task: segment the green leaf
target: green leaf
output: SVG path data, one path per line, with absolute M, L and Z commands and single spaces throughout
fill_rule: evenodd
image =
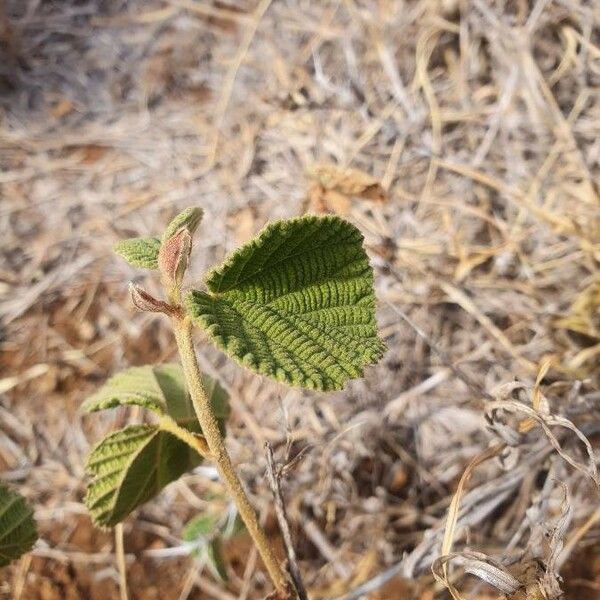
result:
M 363 246 L 363 237 L 359 230 L 348 222 L 333 216 L 307 216 L 271 224 L 256 238 L 229 256 L 222 265 L 209 273 L 206 280 L 209 292 L 193 291 L 186 298 L 187 309 L 194 322 L 205 329 L 218 346 L 243 365 L 270 377 L 292 385 L 323 390 L 341 389 L 348 379 L 362 376 L 364 367 L 375 362 L 382 356 L 385 346 L 377 335 L 373 273 Z
M 87 488 L 85 503 L 95 523 L 101 526 L 113 526 L 121 521 L 133 510 L 158 494 L 165 486 L 202 462 L 199 455 L 178 438 L 154 425 L 132 425 L 111 433 L 94 448 L 88 458 L 86 469 L 92 479 Z
M 228 581 L 227 564 L 223 554 L 222 537 L 216 537 L 207 544 L 205 551 L 208 565 L 213 575 L 216 578 L 224 582 Z
M 168 431 L 162 430 L 160 425 L 133 425 L 109 434 L 90 452 L 86 468 L 92 479 L 89 484 L 85 501 L 94 521 L 101 526 L 111 526 L 121 521 L 133 510 L 156 495 L 169 483 L 199 464 L 201 460 L 197 453 L 184 442 Z M 165 364 L 158 366 L 135 367 L 126 370 L 110 379 L 101 390 L 84 402 L 84 408 L 91 412 L 123 405 L 139 405 L 160 415 L 167 415 L 179 425 L 195 433 L 202 433 L 186 388 L 182 368 L 176 364 Z M 229 414 L 228 394 L 215 379 L 203 374 L 203 381 L 223 434 L 225 433 L 225 422 Z
M 245 526 L 237 511 L 232 516 L 231 512 L 224 521 L 215 514 L 200 514 L 188 521 L 182 532 L 182 540 L 188 543 L 194 543 L 201 539 L 208 539 L 218 534 L 222 535 L 223 539 L 229 539 L 235 537 L 245 530 Z
M 103 387 L 87 399 L 82 406 L 84 411 L 93 412 L 125 405 L 139 405 L 160 415 L 169 415 L 181 425 L 188 425 L 197 422 L 191 400 L 185 386 L 185 380 L 181 365 L 169 363 L 156 366 L 133 367 L 125 370 L 110 378 Z M 202 379 L 216 415 L 220 421 L 226 420 L 229 414 L 228 395 L 217 380 L 203 374 Z
M 223 537 L 226 539 L 234 538 L 235 537 L 246 531 L 245 524 L 237 512 L 234 517 L 229 519 L 224 527 L 223 532 Z
M 208 565 L 215 577 L 223 581 L 227 581 L 228 577 L 226 563 L 223 556 L 222 547 L 225 526 L 220 523 L 220 519 L 215 515 L 211 514 L 203 514 L 195 517 L 188 522 L 184 528 L 182 535 L 182 539 L 187 543 L 196 545 L 191 554 L 199 558 L 205 558 Z
M 201 208 L 197 207 L 188 207 L 176 216 L 169 224 L 165 230 L 162 237 L 162 244 L 180 230 L 184 226 L 192 236 L 202 220 L 203 212 Z
M 187 522 L 182 532 L 182 540 L 188 543 L 196 543 L 199 539 L 212 537 L 218 529 L 219 523 L 219 518 L 213 514 L 201 514 L 193 518 Z
M 157 238 L 132 238 L 120 241 L 114 244 L 113 251 L 118 255 L 125 259 L 130 265 L 141 268 L 150 269 L 158 269 L 158 256 L 161 243 Z
M 0 567 L 5 566 L 31 549 L 38 537 L 32 509 L 21 495 L 9 488 L 4 484 L 0 482 Z

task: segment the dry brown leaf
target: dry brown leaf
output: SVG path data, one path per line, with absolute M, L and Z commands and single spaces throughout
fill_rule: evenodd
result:
M 53 116 L 59 119 L 65 116 L 73 111 L 74 107 L 73 102 L 67 99 L 61 99 L 52 107 L 51 111 Z
M 557 327 L 580 333 L 592 338 L 600 339 L 600 280 L 593 283 L 580 292 L 571 306 L 568 315 L 555 323 Z
M 387 194 L 377 179 L 370 175 L 357 169 L 345 168 L 330 164 L 319 163 L 312 166 L 307 172 L 308 176 L 314 182 L 309 191 L 309 201 L 311 209 L 317 212 L 334 212 L 338 214 L 348 214 L 350 207 L 350 198 L 358 198 L 378 202 L 387 202 Z
M 246 243 L 256 232 L 259 228 L 257 224 L 257 213 L 256 209 L 253 205 L 249 204 L 228 217 L 228 225 L 234 233 L 236 243 L 240 245 Z
M 555 327 L 566 330 L 572 333 L 582 335 L 584 339 L 574 337 L 576 345 L 574 354 L 571 350 L 563 359 L 563 365 L 566 371 L 579 378 L 584 378 L 594 374 L 600 361 L 600 280 L 597 280 L 581 291 L 574 300 L 566 316 L 555 321 Z
M 81 149 L 81 161 L 83 164 L 90 165 L 102 159 L 107 153 L 109 149 L 106 147 L 94 144 L 90 144 L 85 146 Z
M 506 444 L 498 444 L 488 448 L 472 459 L 463 472 L 455 493 L 452 499 L 447 512 L 446 524 L 441 551 L 441 556 L 438 560 L 451 554 L 456 527 L 458 522 L 459 508 L 464 488 L 474 469 L 484 462 L 499 455 Z M 458 591 L 448 579 L 448 571 L 446 562 L 442 562 L 442 575 L 441 576 L 433 572 L 434 576 L 438 582 L 445 586 L 455 600 L 462 599 Z
M 314 587 L 309 590 L 309 596 L 316 600 L 328 598 L 336 598 L 343 595 L 364 583 L 379 572 L 381 568 L 376 548 L 372 548 L 361 556 L 356 565 L 354 565 L 352 575 L 348 578 L 342 578 L 332 582 L 330 585 L 320 588 Z
M 343 216 L 348 214 L 351 207 L 351 203 L 349 198 L 338 192 L 324 189 L 320 184 L 313 184 L 309 191 L 309 206 L 312 211 L 320 213 L 333 213 Z
M 357 169 L 345 168 L 330 164 L 324 164 L 320 163 L 312 166 L 308 171 L 309 177 L 320 184 L 325 190 L 333 190 L 348 196 L 353 196 L 376 201 L 385 201 L 387 197 L 386 193 L 377 179 L 370 175 Z
M 268 594 L 263 600 L 296 600 L 297 596 L 294 591 L 291 584 L 287 582 L 285 590 L 280 591 L 276 590 Z
M 543 395 L 540 387 L 543 380 L 553 365 L 554 357 L 547 357 L 541 363 L 532 394 L 532 405 L 535 410 L 539 412 L 542 408 L 545 414 L 548 414 L 548 404 L 546 399 Z M 521 422 L 519 426 L 519 433 L 526 433 L 534 427 L 536 423 L 535 419 L 529 418 Z

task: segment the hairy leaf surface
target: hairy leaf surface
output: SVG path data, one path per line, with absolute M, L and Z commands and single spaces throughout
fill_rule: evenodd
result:
M 214 536 L 218 532 L 219 522 L 219 516 L 210 513 L 198 515 L 186 523 L 182 532 L 182 539 L 186 542 L 191 544 L 198 542 L 198 540 L 209 538 Z
M 262 374 L 293 385 L 324 390 L 341 389 L 348 379 L 361 376 L 366 365 L 377 362 L 385 347 L 377 335 L 373 273 L 364 250 L 362 233 L 351 224 L 337 217 L 307 216 L 271 224 L 256 238 L 228 257 L 222 265 L 209 273 L 206 280 L 209 292 L 193 291 L 187 296 L 187 308 L 195 323 L 204 328 L 219 347 L 242 364 Z
M 175 480 L 181 475 L 199 464 L 201 459 L 189 446 L 168 432 L 163 431 L 156 425 L 132 425 L 112 433 L 102 440 L 89 455 L 86 467 L 87 471 L 93 478 L 88 486 L 85 503 L 95 523 L 102 526 L 112 526 L 123 520 L 130 512 L 156 495 L 169 483 Z
M 223 541 L 237 535 L 243 528 L 243 524 L 237 515 L 232 519 L 228 519 L 224 522 L 217 515 L 208 513 L 196 516 L 187 523 L 182 533 L 182 539 L 193 547 L 190 554 L 206 562 L 214 576 L 223 581 L 228 581 L 227 564 L 223 552 Z
M 86 468 L 92 479 L 89 484 L 85 501 L 94 521 L 101 526 L 111 526 L 121 521 L 133 510 L 156 495 L 169 483 L 199 464 L 201 460 L 197 453 L 184 442 L 169 432 L 161 429 L 159 425 L 133 425 L 109 434 L 90 452 Z M 185 385 L 182 368 L 175 363 L 156 366 L 135 367 L 124 371 L 110 379 L 101 390 L 84 403 L 84 408 L 90 412 L 130 404 L 139 405 L 161 415 L 170 416 L 178 425 L 196 433 L 202 433 Z M 204 383 L 222 432 L 225 433 L 225 421 L 229 414 L 228 394 L 214 379 L 203 374 Z
M 81 407 L 86 411 L 91 412 L 113 408 L 124 405 L 138 405 L 161 415 L 168 414 L 181 425 L 197 422 L 191 401 L 185 385 L 185 380 L 181 366 L 172 362 L 161 365 L 129 368 L 111 377 L 104 386 L 86 400 Z M 204 385 L 218 419 L 226 419 L 229 413 L 228 394 L 215 379 L 203 374 L 202 376 Z
M 131 238 L 114 243 L 113 251 L 118 255 L 125 259 L 130 265 L 141 268 L 150 269 L 158 269 L 158 256 L 161 244 L 160 240 L 156 238 Z
M 4 484 L 0 482 L 0 567 L 5 566 L 31 549 L 38 537 L 32 509 L 21 495 L 10 489 Z
M 165 230 L 162 237 L 162 242 L 164 243 L 179 230 L 185 227 L 192 236 L 202 220 L 203 212 L 201 208 L 197 207 L 188 207 L 176 216 L 169 224 Z

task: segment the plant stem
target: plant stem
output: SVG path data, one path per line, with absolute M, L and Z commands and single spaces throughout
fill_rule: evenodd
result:
M 176 421 L 167 415 L 162 415 L 159 419 L 159 427 L 163 430 L 169 432 L 194 449 L 204 458 L 210 458 L 210 452 L 206 440 L 202 437 L 195 435 L 190 431 L 178 425 Z
M 264 564 L 275 587 L 280 593 L 285 594 L 287 586 L 287 581 L 283 571 L 276 558 L 270 543 L 259 523 L 257 516 L 233 467 L 222 436 L 219 429 L 218 423 L 203 385 L 192 339 L 191 324 L 187 317 L 173 319 L 174 332 L 178 347 L 186 380 L 194 408 L 212 457 L 215 462 L 220 475 L 236 505 L 239 513 L 259 552 Z
M 115 527 L 114 534 L 115 532 L 115 549 L 119 574 L 119 587 L 121 600 L 129 600 L 127 586 L 126 565 L 124 547 L 123 523 L 118 523 Z

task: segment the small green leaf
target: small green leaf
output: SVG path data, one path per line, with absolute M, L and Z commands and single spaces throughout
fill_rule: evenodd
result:
M 230 513 L 224 521 L 215 514 L 200 514 L 188 521 L 183 530 L 182 535 L 183 542 L 194 543 L 201 539 L 208 539 L 219 534 L 225 539 L 229 539 L 235 537 L 245 530 L 245 526 L 237 511 L 232 514 Z
M 176 216 L 169 224 L 165 230 L 162 237 L 162 243 L 164 243 L 182 228 L 186 228 L 192 237 L 203 217 L 203 210 L 198 207 L 188 207 Z
M 112 433 L 105 438 L 93 449 L 88 458 L 86 469 L 92 479 L 87 488 L 85 503 L 95 523 L 101 526 L 113 526 L 121 521 L 133 510 L 155 496 L 168 484 L 199 464 L 202 460 L 192 449 L 176 437 L 154 425 L 132 425 Z
M 186 298 L 187 309 L 194 322 L 205 329 L 218 346 L 243 365 L 270 377 L 292 385 L 323 390 L 341 389 L 348 379 L 362 376 L 364 367 L 377 361 L 382 356 L 385 346 L 377 335 L 373 273 L 363 246 L 363 238 L 359 230 L 348 222 L 333 216 L 318 217 L 308 216 L 271 224 L 256 238 L 229 256 L 222 265 L 209 273 L 206 280 L 209 292 L 193 291 Z
M 182 532 L 182 540 L 188 543 L 195 543 L 200 539 L 212 537 L 218 529 L 219 523 L 219 518 L 213 514 L 201 514 L 191 519 L 185 526 Z
M 38 537 L 32 509 L 21 495 L 10 489 L 4 484 L 0 482 L 0 567 L 5 566 L 31 549 Z
M 223 529 L 223 535 L 224 539 L 228 539 L 233 538 L 237 536 L 246 531 L 245 524 L 237 512 L 234 517 L 229 519 Z
M 111 526 L 123 520 L 131 511 L 159 493 L 167 484 L 200 463 L 200 459 L 195 451 L 169 432 L 161 430 L 159 425 L 133 425 L 117 431 L 107 436 L 93 449 L 88 458 L 87 471 L 93 478 L 88 486 L 86 504 L 95 522 L 103 526 Z M 178 425 L 196 433 L 201 433 L 180 365 L 173 363 L 156 366 L 135 367 L 126 370 L 111 378 L 101 389 L 84 403 L 84 409 L 91 412 L 124 405 L 139 405 L 160 415 L 169 415 Z M 223 434 L 225 433 L 225 421 L 229 414 L 228 393 L 212 378 L 203 374 L 203 381 Z
M 141 268 L 150 269 L 158 269 L 158 256 L 161 243 L 157 238 L 132 238 L 120 241 L 114 244 L 113 251 L 118 255 L 125 259 L 130 265 Z
M 226 582 L 228 578 L 226 564 L 222 551 L 222 541 L 225 534 L 224 532 L 225 526 L 220 523 L 220 519 L 215 514 L 203 514 L 195 517 L 186 524 L 182 533 L 182 539 L 186 542 L 195 546 L 191 554 L 199 558 L 205 558 L 208 565 L 215 577 Z
M 83 403 L 82 409 L 87 412 L 95 412 L 101 410 L 113 408 L 124 405 L 138 405 L 162 415 L 167 413 L 166 398 L 156 376 L 155 367 L 149 366 L 143 366 L 126 369 L 110 378 L 103 386 Z
M 227 565 L 223 553 L 222 538 L 219 536 L 208 542 L 205 551 L 208 565 L 214 577 L 224 582 L 228 581 Z
M 110 378 L 103 387 L 87 399 L 82 406 L 84 411 L 93 412 L 125 405 L 139 405 L 160 415 L 169 415 L 182 426 L 197 422 L 191 401 L 186 389 L 184 375 L 180 365 L 168 363 L 156 366 L 133 367 L 125 370 Z M 221 421 L 226 420 L 229 414 L 228 394 L 215 379 L 203 374 L 202 378 L 217 418 Z

